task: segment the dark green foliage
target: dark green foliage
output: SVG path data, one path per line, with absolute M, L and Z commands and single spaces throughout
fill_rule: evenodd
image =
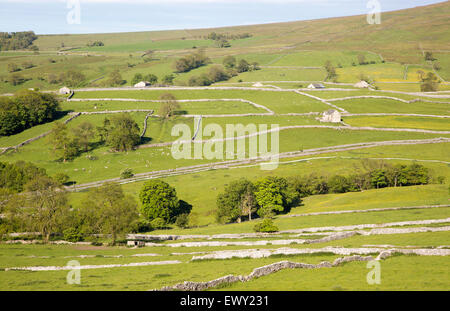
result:
M 236 68 L 239 73 L 246 72 L 250 70 L 250 65 L 245 59 L 241 59 L 238 64 Z
M 97 47 L 104 46 L 104 43 L 101 41 L 93 41 L 95 42 L 90 42 L 86 45 L 89 47 Z
M 333 175 L 328 177 L 312 174 L 308 176 L 297 176 L 287 179 L 271 176 L 259 180 L 254 184 L 247 180 L 243 179 L 230 183 L 217 198 L 216 220 L 220 223 L 240 222 L 242 217 L 248 215 L 250 220 L 252 214 L 256 212 L 260 217 L 270 218 L 277 214 L 288 212 L 291 207 L 298 206 L 302 198 L 309 196 L 332 193 L 343 193 L 388 187 L 420 185 L 428 184 L 431 179 L 429 170 L 423 166 L 416 163 L 408 166 L 404 165 L 389 165 L 383 162 L 362 161 L 363 170 L 356 168 L 355 173 L 349 176 Z M 436 178 L 437 183 L 442 183 L 446 179 Z
M 432 61 L 436 60 L 433 55 L 432 52 L 427 51 L 426 53 L 425 51 L 425 60 L 428 61 Z
M 333 193 L 344 193 L 356 191 L 357 189 L 351 178 L 340 175 L 335 175 L 329 179 L 328 183 L 329 191 Z
M 60 109 L 59 103 L 55 96 L 51 94 L 35 92 L 35 91 L 24 90 L 19 92 L 14 97 L 0 97 L 0 136 L 7 136 L 18 133 L 33 126 L 54 120 L 57 116 Z
M 132 149 L 140 143 L 140 130 L 138 124 L 131 117 L 128 113 L 118 114 L 114 116 L 110 119 L 105 119 L 103 128 L 98 128 L 97 130 L 101 139 L 105 141 L 108 146 L 117 151 L 127 151 Z
M 273 220 L 269 218 L 265 218 L 261 223 L 255 225 L 254 227 L 254 231 L 257 232 L 271 233 L 280 231 L 279 230 L 278 227 L 274 225 Z
M 63 231 L 63 237 L 65 241 L 71 242 L 73 243 L 83 241 L 84 239 L 83 235 L 78 228 L 69 228 Z
M 122 179 L 128 179 L 134 177 L 134 175 L 132 171 L 132 169 L 128 168 L 125 169 L 121 172 L 120 177 Z
M 144 184 L 139 196 L 141 204 L 141 213 L 147 220 L 152 221 L 158 218 L 162 219 L 167 225 L 179 210 L 179 201 L 177 197 L 176 190 L 168 184 L 159 180 L 153 180 Z
M 78 226 L 82 228 L 83 234 L 111 234 L 114 245 L 119 235 L 130 232 L 136 225 L 138 221 L 138 215 L 137 204 L 133 197 L 124 194 L 122 188 L 116 184 L 106 184 L 101 187 L 91 189 L 83 203 L 83 208 L 77 210 L 77 216 Z
M 39 176 L 47 176 L 45 169 L 37 167 L 33 164 L 28 162 L 20 161 L 13 164 L 0 162 L 0 188 L 4 188 L 9 189 L 15 192 L 22 192 L 26 184 Z
M 175 78 L 176 77 L 172 74 L 170 74 L 165 76 L 164 76 L 162 80 L 162 83 L 166 85 L 172 85 Z
M 65 174 L 60 172 L 61 173 L 57 173 L 53 178 L 55 180 L 59 183 L 63 185 L 68 183 L 70 179 L 70 177 L 69 176 Z
M 149 74 L 144 77 L 144 81 L 148 82 L 152 85 L 156 84 L 158 81 L 158 77 L 156 75 L 152 74 Z
M 255 184 L 255 198 L 260 208 L 258 210 L 258 215 L 264 218 L 271 217 L 275 214 L 287 211 L 293 204 L 299 200 L 298 194 L 295 191 L 284 178 L 270 176 L 259 180 Z
M 219 34 L 215 32 L 212 32 L 203 38 L 216 41 L 219 40 L 223 39 L 228 40 L 235 40 L 248 38 L 252 37 L 252 34 L 248 33 L 236 34 L 231 34 L 225 33 Z
M 248 179 L 241 179 L 230 183 L 225 189 L 217 198 L 217 208 L 216 217 L 218 222 L 223 223 L 228 223 L 237 221 L 240 222 L 242 216 L 246 216 L 248 215 L 251 220 L 251 216 L 256 210 L 257 205 L 254 192 L 254 186 Z

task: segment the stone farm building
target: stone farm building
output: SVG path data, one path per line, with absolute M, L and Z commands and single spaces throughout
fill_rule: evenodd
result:
M 332 109 L 331 110 L 325 111 L 323 114 L 321 119 L 320 120 L 321 122 L 340 123 L 342 120 L 341 114 L 339 111 Z
M 313 83 L 311 84 L 306 88 L 311 89 L 323 89 L 326 87 L 321 83 Z
M 63 95 L 70 94 L 71 92 L 71 90 L 67 87 L 63 87 L 59 90 L 59 94 Z
M 146 87 L 151 85 L 150 83 L 145 81 L 142 81 L 134 85 L 135 89 L 136 88 Z
M 354 86 L 354 87 L 359 88 L 368 88 L 369 86 L 369 84 L 365 81 L 361 81 L 357 83 Z

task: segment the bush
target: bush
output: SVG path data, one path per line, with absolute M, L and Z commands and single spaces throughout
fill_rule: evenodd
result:
M 181 214 L 176 218 L 175 225 L 180 228 L 187 228 L 189 225 L 189 214 Z
M 189 80 L 188 84 L 190 85 L 188 86 L 208 86 L 212 84 L 213 83 L 210 79 L 206 74 L 203 74 L 199 76 L 192 76 Z
M 123 179 L 128 179 L 134 177 L 134 175 L 132 171 L 132 169 L 128 168 L 124 169 L 121 173 L 120 178 Z
M 83 241 L 84 238 L 83 237 L 82 233 L 76 228 L 69 228 L 63 231 L 63 236 L 64 240 L 70 242 L 74 242 L 72 243 Z
M 162 218 L 157 218 L 153 220 L 149 223 L 151 224 L 152 228 L 158 229 L 162 229 L 166 228 L 166 221 Z
M 257 232 L 263 232 L 267 233 L 278 232 L 279 230 L 277 226 L 275 226 L 272 219 L 266 218 L 268 219 L 264 219 L 261 223 L 255 225 L 254 227 L 254 231 Z
M 71 178 L 67 175 L 63 173 L 57 173 L 54 177 L 54 179 L 58 182 L 63 185 L 68 183 L 70 179 Z

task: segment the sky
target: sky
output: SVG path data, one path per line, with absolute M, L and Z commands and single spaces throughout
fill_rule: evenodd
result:
M 371 10 L 367 5 L 372 2 L 379 2 L 382 11 L 389 11 L 442 2 L 434 0 L 0 0 L 0 31 L 23 31 L 32 30 L 38 34 L 104 33 L 204 28 L 292 21 L 366 14 Z

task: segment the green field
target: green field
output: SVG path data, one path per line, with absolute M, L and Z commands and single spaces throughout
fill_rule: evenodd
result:
M 60 95 L 60 119 L 32 127 L 14 135 L 0 137 L 0 163 L 28 161 L 46 170 L 50 177 L 62 172 L 69 176 L 68 197 L 71 207 L 83 209 L 90 192 L 82 187 L 93 187 L 110 180 L 120 183 L 124 192 L 139 201 L 139 194 L 146 181 L 157 177 L 175 188 L 178 198 L 192 205 L 192 222 L 184 229 L 174 224 L 142 234 L 157 235 L 206 235 L 165 241 L 146 247 L 126 247 L 120 235 L 121 244 L 109 247 L 110 237 L 87 235 L 85 244 L 7 244 L 6 240 L 19 240 L 23 238 L 4 235 L 0 226 L 0 290 L 133 290 L 146 291 L 189 281 L 203 282 L 229 275 L 248 275 L 256 268 L 282 261 L 317 264 L 346 256 L 324 251 L 320 253 L 220 259 L 192 260 L 194 256 L 211 255 L 218 251 L 244 251 L 256 253 L 260 250 L 342 248 L 425 249 L 441 253 L 430 256 L 397 254 L 381 261 L 382 284 L 368 285 L 366 262 L 351 262 L 331 268 L 282 270 L 250 281 L 225 285 L 211 290 L 279 290 L 286 291 L 309 290 L 448 290 L 450 286 L 448 252 L 450 206 L 450 144 L 450 85 L 442 80 L 437 93 L 422 93 L 417 71 L 432 72 L 431 62 L 424 59 L 424 52 L 432 52 L 441 68 L 435 72 L 444 80 L 450 79 L 449 26 L 450 6 L 448 2 L 383 14 L 381 25 L 367 25 L 366 15 L 308 21 L 220 28 L 107 34 L 39 35 L 35 43 L 40 51 L 0 51 L 0 95 L 9 94 L 24 89 L 37 87 L 40 91 L 53 92 L 66 85 L 58 77 L 72 69 L 85 75 L 83 81 L 71 87 L 75 93 L 71 101 Z M 244 178 L 254 182 L 266 177 L 352 176 L 376 167 L 382 171 L 385 165 L 423 165 L 429 173 L 428 184 L 417 185 L 307 196 L 283 214 L 273 216 L 274 223 L 282 233 L 234 238 L 227 236 L 212 237 L 208 235 L 253 233 L 260 219 L 228 224 L 217 223 L 217 196 L 234 181 Z M 148 119 L 146 133 L 133 151 L 119 152 L 100 142 L 97 133 L 91 137 L 91 149 L 66 162 L 59 160 L 47 136 L 3 154 L 4 149 L 51 131 L 57 121 L 65 121 L 74 113 L 83 113 L 66 125 L 69 132 L 86 122 L 98 129 L 108 119 L 127 110 L 146 110 L 129 112 L 141 132 L 150 110 L 154 112 Z M 202 129 L 191 146 L 207 147 L 205 128 L 214 125 L 225 134 L 227 126 L 240 124 L 259 131 L 276 126 L 286 127 L 277 132 L 279 140 L 268 142 L 269 149 L 283 154 L 275 170 L 267 170 L 251 157 L 250 146 L 265 136 L 252 130 L 233 142 L 234 150 L 227 150 L 225 141 L 217 142 L 218 158 L 174 159 L 170 144 L 180 138 L 172 134 L 175 126 L 186 125 L 190 130 L 188 141 L 198 129 L 193 116 L 203 115 Z M 190 78 L 207 73 L 230 55 L 262 66 L 259 70 L 238 73 L 209 87 L 188 87 Z M 72 259 L 83 265 L 132 265 L 117 267 L 96 267 L 81 271 L 81 285 L 69 285 L 66 281 L 67 271 L 28 271 L 7 269 L 25 267 L 64 267 Z M 200 49 L 211 59 L 209 63 L 184 73 L 175 72 L 176 60 Z M 355 235 L 330 241 L 308 241 L 336 235 L 342 228 L 326 228 L 323 232 L 294 234 L 294 230 L 364 225 Z M 248 39 L 230 40 L 231 48 L 218 48 L 214 41 L 203 39 L 212 32 L 232 34 L 251 33 Z M 160 118 L 160 96 L 171 93 L 180 102 L 172 117 Z M 138 74 L 156 74 L 159 83 L 143 90 L 133 88 L 132 78 Z M 358 115 L 342 115 L 342 123 L 322 122 L 319 116 L 331 108 Z M 24 83 L 13 86 L 9 63 L 17 64 Z M 218 163 L 237 159 L 237 146 L 244 142 L 246 159 L 234 165 Z M 118 71 L 125 84 L 111 88 L 107 81 L 114 70 Z M 374 89 L 356 89 L 354 85 L 363 75 L 372 81 Z M 337 77 L 327 80 L 326 61 L 335 66 Z M 303 90 L 312 82 L 324 83 L 326 90 Z M 141 175 L 127 180 L 119 178 L 125 169 Z M 166 75 L 174 74 L 173 86 L 159 84 Z M 369 234 L 370 226 L 384 228 L 389 232 Z M 406 221 L 425 222 L 400 225 L 386 224 Z M 105 46 L 87 47 L 93 41 L 101 41 Z M 150 60 L 143 55 L 148 49 L 154 51 Z M 376 176 L 370 175 L 371 186 L 377 183 Z M 185 168 L 205 164 L 191 172 Z M 358 64 L 360 54 L 368 64 Z M 164 261 L 178 261 L 159 265 L 150 264 Z M 25 70 L 26 62 L 33 62 L 33 67 Z M 356 98 L 359 96 L 377 96 L 386 98 Z M 371 255 L 375 258 L 381 251 L 374 249 Z M 346 212 L 314 215 L 305 213 Z M 63 236 L 52 236 L 51 240 L 61 240 Z M 184 242 L 201 244 L 178 246 Z M 220 242 L 235 244 L 224 246 Z

